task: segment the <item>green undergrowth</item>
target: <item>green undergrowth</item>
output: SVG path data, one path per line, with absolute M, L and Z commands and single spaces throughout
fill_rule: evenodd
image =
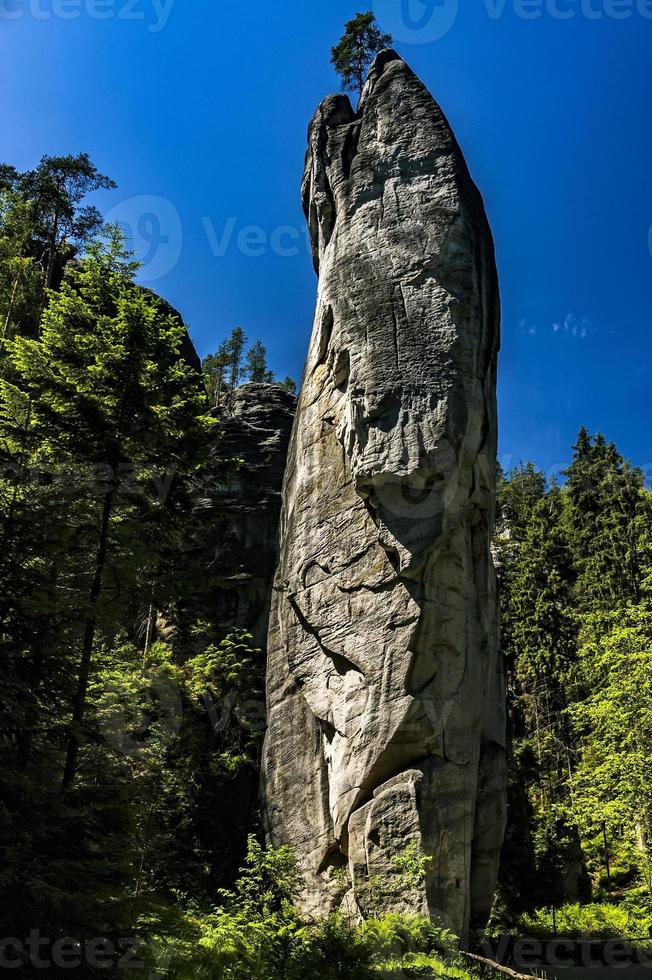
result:
M 284 904 L 280 909 L 255 917 L 221 908 L 205 913 L 195 909 L 180 915 L 172 934 L 150 920 L 151 938 L 147 948 L 151 966 L 160 978 L 228 980 L 369 980 L 375 978 L 430 977 L 445 980 L 471 980 L 471 974 L 458 953 L 442 940 L 442 932 L 425 920 L 391 915 L 368 921 L 356 927 L 337 914 L 311 924 L 302 922 L 294 908 Z
M 566 938 L 578 938 L 645 940 L 652 935 L 652 903 L 648 897 L 630 896 L 618 903 L 612 902 L 582 904 L 570 903 L 553 912 L 551 908 L 543 908 L 520 918 L 516 931 L 521 935 L 531 936 L 541 940 L 562 936 Z
M 178 980 L 246 980 L 369 980 L 373 978 L 436 977 L 445 980 L 470 980 L 471 974 L 458 950 L 458 940 L 451 932 L 417 916 L 391 914 L 357 923 L 340 913 L 310 923 L 303 920 L 291 899 L 300 883 L 291 849 L 285 848 L 265 850 L 251 837 L 246 864 L 233 891 L 219 892 L 217 905 L 207 910 L 180 900 L 177 906 L 154 907 L 139 921 L 139 931 L 148 938 L 145 948 L 148 965 L 157 977 Z

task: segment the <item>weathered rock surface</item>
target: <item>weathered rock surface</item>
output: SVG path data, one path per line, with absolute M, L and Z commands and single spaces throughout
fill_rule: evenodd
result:
M 208 604 L 210 619 L 225 629 L 240 628 L 249 631 L 264 652 L 266 646 L 270 598 L 278 554 L 278 531 L 281 506 L 281 491 L 289 441 L 297 403 L 296 396 L 281 385 L 248 383 L 237 389 L 232 396 L 229 412 L 221 416 L 216 452 L 221 459 L 240 459 L 238 468 L 230 471 L 226 480 L 204 490 L 204 498 L 200 503 L 202 511 L 204 562 L 212 587 Z
M 394 52 L 385 52 L 374 62 L 357 115 L 343 94 L 324 100 L 310 126 L 303 194 L 320 279 L 316 316 L 285 476 L 280 555 L 268 640 L 268 725 L 263 764 L 264 815 L 270 841 L 294 845 L 307 886 L 300 899 L 306 913 L 323 914 L 341 902 L 358 909 L 407 907 L 442 917 L 461 934 L 489 913 L 504 829 L 505 769 L 504 697 L 490 538 L 494 515 L 497 428 L 495 399 L 499 304 L 493 244 L 482 201 L 443 113 L 419 80 Z M 424 882 L 414 873 L 401 883 L 400 856 L 420 849 L 431 859 Z

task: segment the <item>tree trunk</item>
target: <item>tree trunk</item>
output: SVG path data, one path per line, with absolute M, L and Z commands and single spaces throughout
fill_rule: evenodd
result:
M 2 535 L 0 539 L 0 552 L 3 556 L 3 560 L 0 564 L 0 584 L 5 568 L 11 568 L 12 557 L 10 550 L 12 546 L 11 537 L 13 533 L 15 520 L 15 514 L 18 498 L 18 493 L 23 470 L 27 462 L 28 452 L 27 442 L 32 413 L 32 404 L 31 398 L 28 405 L 27 416 L 21 434 L 23 441 L 21 446 L 18 467 L 18 471 L 14 471 L 13 480 L 12 496 L 2 530 Z M 9 560 L 5 560 L 8 556 Z
M 85 626 L 76 692 L 73 701 L 72 720 L 68 737 L 67 751 L 61 790 L 66 791 L 71 788 L 75 778 L 80 744 L 81 730 L 85 714 L 88 686 L 97 621 L 97 613 L 98 601 L 101 593 L 107 556 L 109 528 L 115 490 L 110 490 L 104 497 L 98 547 L 91 589 L 89 595 L 89 611 Z
M 157 611 L 154 600 L 155 598 L 155 583 L 152 579 L 150 591 L 150 601 L 147 614 L 146 629 L 142 663 L 143 670 L 145 669 L 148 654 L 151 647 L 154 636 L 156 623 Z
M 18 289 L 23 273 L 21 269 L 14 281 L 5 319 L 3 329 L 2 338 L 7 339 L 10 324 Z
M 57 242 L 59 226 L 59 212 L 55 212 L 49 243 L 47 264 L 46 268 L 45 283 L 48 289 L 52 289 L 54 274 L 55 262 L 57 254 Z

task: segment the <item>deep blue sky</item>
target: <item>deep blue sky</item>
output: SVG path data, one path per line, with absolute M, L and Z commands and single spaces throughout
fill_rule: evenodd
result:
M 100 207 L 157 239 L 156 221 L 168 243 L 139 251 L 147 261 L 143 277 L 183 312 L 200 353 L 209 353 L 236 323 L 266 344 L 274 370 L 300 378 L 312 321 L 316 281 L 307 252 L 299 196 L 307 124 L 320 98 L 339 87 L 328 60 L 345 20 L 370 0 L 280 0 L 0 0 L 0 159 L 27 170 L 45 153 L 87 152 L 120 189 L 100 197 Z M 469 0 L 455 16 L 456 0 L 401 0 L 375 0 L 380 23 L 401 38 L 395 46 L 423 78 L 450 118 L 485 200 L 496 239 L 504 308 L 500 385 L 501 459 L 506 466 L 531 457 L 546 470 L 565 462 L 579 425 L 603 431 L 652 476 L 650 412 L 652 163 L 651 91 L 652 7 L 650 0 L 539 0 Z M 246 226 L 258 226 L 257 236 L 242 238 Z

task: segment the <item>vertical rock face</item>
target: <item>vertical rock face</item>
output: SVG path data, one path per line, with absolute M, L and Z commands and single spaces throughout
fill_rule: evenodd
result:
M 319 278 L 317 311 L 285 476 L 280 555 L 268 639 L 268 724 L 263 767 L 264 813 L 270 842 L 294 845 L 306 883 L 301 902 L 307 914 L 325 913 L 342 901 L 363 911 L 408 908 L 442 918 L 462 935 L 489 913 L 504 828 L 505 746 L 504 697 L 490 538 L 494 514 L 497 426 L 495 396 L 500 309 L 493 244 L 482 202 L 444 115 L 420 81 L 394 52 L 383 52 L 373 65 L 357 115 L 345 95 L 326 98 L 311 123 L 303 193 Z M 402 872 L 401 857 L 420 851 L 429 858 L 425 877 Z
M 263 651 L 266 646 L 270 598 L 278 554 L 278 529 L 281 506 L 281 490 L 288 446 L 296 405 L 296 396 L 280 385 L 248 383 L 234 391 L 230 412 L 220 422 L 216 451 L 222 459 L 240 459 L 240 465 L 227 482 L 205 490 L 201 504 L 204 515 L 205 533 L 202 541 L 208 573 L 214 585 L 207 611 L 211 620 L 226 628 L 240 628 L 249 631 Z

